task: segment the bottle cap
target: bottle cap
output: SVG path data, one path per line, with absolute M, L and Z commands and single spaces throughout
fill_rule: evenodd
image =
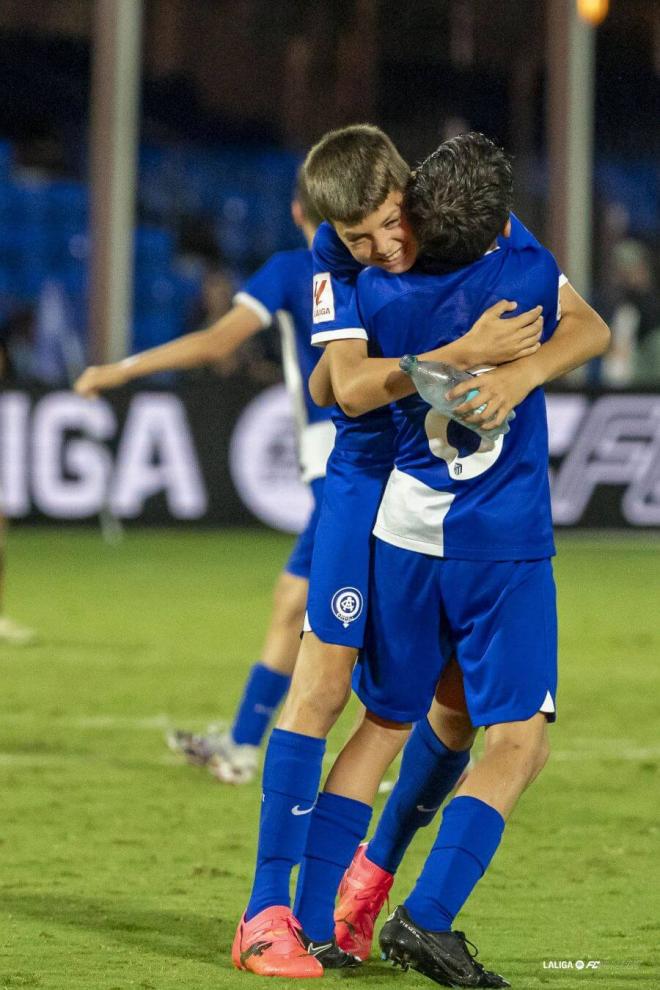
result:
M 399 364 L 400 368 L 406 373 L 410 374 L 412 370 L 416 367 L 418 361 L 416 356 L 407 354 L 400 359 Z

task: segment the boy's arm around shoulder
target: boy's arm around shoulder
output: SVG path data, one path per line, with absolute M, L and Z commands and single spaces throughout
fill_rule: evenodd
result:
M 456 409 L 468 422 L 477 423 L 488 429 L 501 425 L 510 411 L 523 401 L 532 390 L 579 367 L 607 350 L 610 340 L 610 330 L 603 320 L 569 283 L 565 282 L 559 290 L 561 317 L 551 338 L 532 355 L 503 365 L 479 377 L 479 394 L 475 399 L 464 403 Z M 463 383 L 449 393 L 450 398 L 457 398 L 469 391 L 475 384 Z M 480 415 L 474 411 L 484 403 L 488 406 Z
M 338 403 L 346 415 L 354 417 L 414 394 L 416 388 L 409 376 L 399 369 L 399 358 L 384 358 L 368 357 L 367 340 L 339 340 L 326 345 L 326 353 L 310 377 L 310 390 L 313 400 L 320 405 Z M 504 299 L 485 310 L 467 333 L 449 343 L 418 355 L 420 360 L 445 362 L 461 370 L 466 370 L 481 364 L 496 364 L 538 351 L 542 322 L 539 307 L 509 319 L 502 318 L 517 305 Z
M 529 361 L 535 386 L 540 386 L 577 368 L 594 358 L 604 354 L 609 346 L 611 334 L 607 325 L 599 315 L 579 294 L 569 283 L 565 282 L 559 290 L 561 317 L 552 337 L 531 357 L 523 360 Z

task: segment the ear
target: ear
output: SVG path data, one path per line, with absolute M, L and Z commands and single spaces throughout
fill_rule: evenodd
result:
M 291 215 L 294 223 L 297 228 L 302 229 L 305 219 L 301 204 L 297 199 L 294 199 L 291 204 Z
M 511 220 L 512 219 L 508 218 L 502 233 L 502 236 L 509 238 L 511 234 Z

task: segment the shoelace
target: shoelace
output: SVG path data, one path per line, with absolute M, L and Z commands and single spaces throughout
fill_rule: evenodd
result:
M 298 939 L 298 927 L 294 922 L 290 915 L 282 915 L 270 919 L 258 930 L 254 934 L 254 940 L 257 941 L 263 938 L 268 938 L 273 936 L 284 935 L 288 928 Z
M 464 932 L 456 931 L 453 933 L 462 941 L 478 972 L 482 974 L 486 972 L 485 968 L 481 963 L 477 961 L 478 951 L 479 953 L 478 947 L 467 938 Z M 475 951 L 471 952 L 468 946 Z
M 306 951 L 304 943 L 301 937 L 302 928 L 290 914 L 286 919 L 289 929 L 298 942 Z

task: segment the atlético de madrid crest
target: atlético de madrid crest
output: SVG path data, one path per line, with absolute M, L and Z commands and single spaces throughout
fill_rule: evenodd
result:
M 353 587 L 345 587 L 338 590 L 333 596 L 331 602 L 331 606 L 333 614 L 342 624 L 346 628 L 359 617 L 363 609 L 363 598 L 361 592 L 357 589 Z

